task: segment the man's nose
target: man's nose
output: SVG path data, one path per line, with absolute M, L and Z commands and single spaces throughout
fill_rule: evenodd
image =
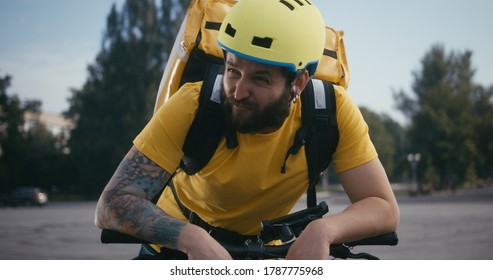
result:
M 243 78 L 242 78 L 238 80 L 235 86 L 234 96 L 235 100 L 239 101 L 244 99 L 248 98 L 250 94 L 248 82 Z

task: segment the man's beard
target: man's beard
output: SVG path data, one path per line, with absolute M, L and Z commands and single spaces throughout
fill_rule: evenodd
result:
M 234 96 L 227 97 L 224 91 L 224 87 L 221 87 L 221 100 L 226 119 L 231 124 L 234 129 L 240 133 L 255 133 L 263 131 L 267 129 L 277 129 L 281 127 L 290 112 L 293 93 L 291 93 L 287 88 L 282 95 L 275 102 L 268 105 L 261 111 L 258 104 L 251 102 L 246 99 L 239 101 L 235 100 Z M 247 115 L 240 111 L 234 111 L 232 106 L 236 104 L 248 109 L 249 114 Z

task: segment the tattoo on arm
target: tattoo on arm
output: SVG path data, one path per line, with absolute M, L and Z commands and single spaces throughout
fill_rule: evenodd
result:
M 156 206 L 151 200 L 160 193 L 163 188 L 172 175 L 151 160 L 140 152 L 134 146 L 122 161 L 107 186 L 104 194 L 105 206 L 103 210 L 105 218 L 104 224 L 114 229 L 131 234 L 140 238 L 172 248 L 176 248 L 178 237 L 185 223 L 171 216 Z

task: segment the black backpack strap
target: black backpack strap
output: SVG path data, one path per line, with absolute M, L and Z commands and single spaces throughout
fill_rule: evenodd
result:
M 310 207 L 316 206 L 316 186 L 320 180 L 321 174 L 329 165 L 332 159 L 332 156 L 337 146 L 339 138 L 339 133 L 337 125 L 336 112 L 335 90 L 333 84 L 326 81 L 315 79 L 310 80 L 301 96 L 302 108 L 302 127 L 305 138 L 305 151 L 307 159 L 309 178 L 309 186 L 307 192 L 307 206 Z
M 191 82 L 203 81 L 211 78 L 208 74 L 214 75 L 214 73 L 207 73 L 211 70 L 210 67 L 215 67 L 215 65 L 223 65 L 224 63 L 223 59 L 207 54 L 203 51 L 196 47 L 191 52 L 188 58 L 181 77 L 179 87 L 180 87 L 186 83 Z M 197 46 L 199 43 L 197 41 Z
M 175 187 L 171 180 L 168 185 L 171 190 L 174 197 L 180 209 L 189 222 L 200 227 L 204 229 L 215 239 L 221 242 L 229 244 L 244 244 L 248 240 L 254 240 L 258 237 L 255 235 L 242 235 L 236 232 L 228 230 L 223 228 L 217 227 L 211 225 L 205 221 L 197 214 L 189 209 L 180 201 Z
M 228 148 L 233 148 L 237 146 L 236 133 L 227 125 L 223 115 L 220 92 L 223 73 L 223 66 L 219 64 L 208 64 L 206 70 L 202 86 L 199 97 L 199 104 L 196 116 L 189 130 L 182 148 L 184 154 L 180 166 L 187 174 L 192 175 L 202 169 L 210 160 L 214 154 L 219 144 L 222 137 L 225 136 L 227 140 L 227 144 Z

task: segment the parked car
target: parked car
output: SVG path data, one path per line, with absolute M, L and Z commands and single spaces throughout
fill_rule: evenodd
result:
M 15 206 L 24 205 L 28 206 L 33 205 L 42 206 L 48 203 L 48 195 L 39 188 L 32 186 L 24 186 L 22 187 L 18 187 L 13 190 L 10 195 L 8 199 L 9 201 L 8 205 L 15 207 Z

